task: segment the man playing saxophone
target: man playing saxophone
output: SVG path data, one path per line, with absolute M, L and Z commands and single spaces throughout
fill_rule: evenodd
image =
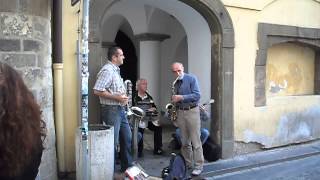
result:
M 172 71 L 176 77 L 179 77 L 174 87 L 176 92 L 171 98 L 173 103 L 176 105 L 177 113 L 177 119 L 176 125 L 180 128 L 181 132 L 181 139 L 182 143 L 181 152 L 186 161 L 187 166 L 189 169 L 193 168 L 192 175 L 196 176 L 200 175 L 203 169 L 204 160 L 203 153 L 202 144 L 200 138 L 200 128 L 201 124 L 200 119 L 200 111 L 198 106 L 200 98 L 200 91 L 197 78 L 193 74 L 184 73 L 184 68 L 182 63 L 176 62 L 171 65 Z

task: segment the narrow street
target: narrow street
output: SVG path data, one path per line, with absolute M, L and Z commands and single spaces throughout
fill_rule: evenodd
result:
M 265 166 L 249 169 L 244 170 L 231 173 L 216 176 L 206 179 L 223 180 L 257 180 L 255 179 L 264 180 L 318 180 L 320 176 L 320 155 L 313 156 L 295 160 L 283 162 Z

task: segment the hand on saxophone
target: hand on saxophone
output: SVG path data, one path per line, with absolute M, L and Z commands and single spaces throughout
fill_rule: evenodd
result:
M 181 95 L 173 95 L 171 99 L 172 101 L 172 102 L 176 103 L 182 101 L 183 100 L 183 96 Z

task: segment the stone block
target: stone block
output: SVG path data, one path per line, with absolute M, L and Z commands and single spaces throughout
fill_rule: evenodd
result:
M 45 0 L 20 0 L 19 7 L 19 12 L 25 13 L 26 14 L 30 14 L 35 16 L 39 16 L 47 18 L 51 17 L 50 16 L 50 5 L 51 1 Z
M 14 36 L 26 37 L 31 38 L 32 36 L 32 21 L 30 17 L 23 14 L 16 14 L 2 13 L 1 15 L 0 13 L 1 33 L 2 35 L 7 36 L 13 37 Z
M 255 88 L 255 101 L 254 103 L 256 107 L 264 106 L 266 105 L 266 101 L 265 88 Z
M 35 39 L 48 40 L 50 40 L 51 36 L 50 22 L 46 19 L 39 17 L 33 17 L 33 35 Z
M 42 44 L 41 46 L 40 42 L 33 40 L 23 40 L 23 49 L 24 51 L 28 51 L 39 52 L 42 48 Z
M 267 58 L 267 50 L 261 49 L 262 50 L 257 50 L 256 63 L 256 65 L 263 66 L 267 65 L 266 64 Z
M 233 48 L 234 46 L 234 34 L 233 29 L 225 29 L 223 32 L 223 37 L 222 41 L 223 39 L 222 46 L 224 47 Z
M 19 68 L 26 67 L 32 67 L 36 66 L 36 56 L 33 54 L 4 54 L 2 57 L 3 62 L 5 62 L 13 67 Z
M 0 51 L 12 52 L 13 51 L 20 51 L 21 47 L 20 44 L 20 40 L 14 39 L 0 39 Z
M 43 88 L 38 91 L 38 102 L 40 102 L 40 106 L 42 107 L 46 107 L 54 105 L 53 104 L 53 99 L 52 88 Z
M 255 66 L 255 87 L 258 88 L 265 88 L 266 76 L 266 66 Z
M 18 8 L 19 1 L 15 0 L 1 0 L 0 12 L 16 12 Z
M 38 67 L 42 68 L 42 69 L 46 68 L 50 68 L 51 71 L 52 66 L 52 62 L 51 55 L 46 53 L 39 53 L 37 56 L 38 63 Z
M 21 72 L 23 78 L 28 88 L 32 88 L 39 79 L 39 78 L 41 75 L 41 69 L 39 68 L 24 68 L 26 69 L 22 69 Z

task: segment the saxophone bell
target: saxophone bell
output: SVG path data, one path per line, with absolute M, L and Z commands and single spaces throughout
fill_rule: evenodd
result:
M 167 111 L 171 110 L 172 109 L 174 105 L 172 103 L 168 103 L 165 107 Z
M 137 117 L 142 119 L 145 115 L 145 112 L 140 108 L 136 106 L 134 106 L 130 108 L 132 114 L 136 116 Z

